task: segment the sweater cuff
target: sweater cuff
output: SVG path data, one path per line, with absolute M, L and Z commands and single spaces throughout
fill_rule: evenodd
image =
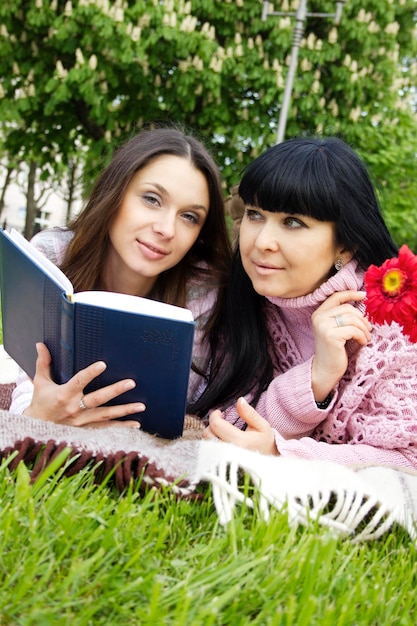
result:
M 308 434 L 320 423 L 324 420 L 333 407 L 338 393 L 334 392 L 330 403 L 326 409 L 321 409 L 317 407 L 311 386 L 311 376 L 312 358 L 277 378 L 271 383 L 270 388 L 265 395 L 264 405 L 260 402 L 257 410 L 264 416 L 268 415 L 268 420 L 273 428 L 279 431 L 285 437 L 291 437 L 303 434 Z
M 275 431 L 275 440 L 279 455 L 317 461 L 329 461 L 343 465 L 349 465 L 374 464 L 413 468 L 417 470 L 417 459 L 412 455 L 407 455 L 406 451 L 385 449 L 375 447 L 365 444 L 332 444 L 317 441 L 309 437 L 304 437 L 300 439 L 292 439 L 286 440 Z

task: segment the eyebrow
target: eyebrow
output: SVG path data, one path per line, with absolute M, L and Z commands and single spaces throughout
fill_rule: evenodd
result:
M 143 181 L 143 183 L 152 185 L 158 189 L 162 195 L 166 196 L 170 195 L 168 191 L 159 183 L 151 181 Z M 191 209 L 204 211 L 207 215 L 209 208 L 203 205 L 197 204 L 193 204 L 189 205 L 190 210 Z

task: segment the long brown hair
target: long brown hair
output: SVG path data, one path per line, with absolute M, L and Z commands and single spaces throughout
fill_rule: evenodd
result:
M 133 176 L 155 158 L 162 155 L 173 155 L 186 158 L 204 175 L 208 185 L 210 201 L 208 215 L 198 239 L 181 261 L 174 267 L 160 274 L 149 297 L 180 306 L 186 306 L 186 283 L 190 278 L 205 272 L 207 280 L 212 280 L 214 284 L 225 284 L 231 254 L 224 209 L 224 201 L 220 176 L 216 163 L 202 143 L 178 128 L 159 127 L 142 131 L 117 150 L 108 166 L 104 169 L 94 185 L 89 199 L 84 209 L 68 227 L 74 234 L 66 252 L 61 268 L 73 283 L 75 291 L 99 289 L 110 242 L 108 233 L 121 205 L 127 188 Z M 200 266 L 204 262 L 210 267 L 206 270 Z

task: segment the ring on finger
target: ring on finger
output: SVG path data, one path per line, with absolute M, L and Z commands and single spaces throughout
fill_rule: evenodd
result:
M 89 408 L 85 405 L 84 400 L 84 395 L 83 395 L 80 400 L 79 403 L 79 408 L 83 410 L 85 410 Z
M 345 321 L 343 315 L 336 315 L 334 317 L 336 324 L 337 327 L 341 327 L 345 326 Z

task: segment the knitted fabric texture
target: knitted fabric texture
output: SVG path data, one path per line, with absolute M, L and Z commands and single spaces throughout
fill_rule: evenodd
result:
M 167 440 L 155 437 L 139 430 L 117 426 L 89 429 L 47 422 L 23 415 L 17 415 L 0 410 L 0 460 L 7 461 L 9 469 L 14 470 L 21 461 L 26 464 L 30 471 L 31 482 L 34 483 L 44 470 L 53 463 L 58 464 L 56 469 L 66 476 L 71 476 L 83 470 L 90 470 L 97 485 L 105 480 L 122 492 L 134 481 L 138 481 L 138 489 L 142 493 L 151 488 L 160 488 L 169 485 L 174 493 L 180 497 L 200 497 L 196 492 L 195 463 L 196 451 L 204 426 L 200 421 L 190 416 L 185 417 L 184 436 L 179 440 Z
M 408 470 L 370 465 L 349 468 L 333 463 L 263 455 L 219 441 L 201 441 L 202 424 L 190 417 L 186 421 L 185 436 L 175 441 L 159 439 L 140 431 L 117 426 L 106 428 L 89 429 L 66 426 L 0 411 L 0 458 L 3 472 L 14 471 L 20 462 L 28 467 L 32 483 L 36 481 L 46 468 L 60 475 L 70 476 L 82 470 L 92 472 L 97 484 L 105 480 L 122 492 L 130 485 L 141 494 L 151 489 L 170 489 L 177 498 L 200 501 L 209 483 L 212 487 L 213 501 L 221 524 L 226 525 L 232 520 L 236 506 L 243 503 L 268 522 L 274 509 L 285 511 L 290 525 L 320 525 L 355 542 L 379 538 L 399 524 L 407 530 L 412 540 L 416 541 L 417 499 L 417 473 Z M 247 478 L 255 486 L 248 497 Z
M 272 340 L 270 350 L 274 366 L 275 378 L 261 397 L 256 407 L 276 431 L 277 447 L 281 454 L 301 457 L 326 459 L 349 464 L 356 462 L 374 462 L 417 467 L 417 345 L 410 342 L 397 324 L 373 326 L 370 343 L 362 347 L 354 340 L 347 341 L 348 369 L 333 392 L 332 402 L 326 410 L 319 410 L 315 404 L 311 382 L 311 366 L 315 348 L 311 318 L 313 312 L 333 293 L 349 289 L 357 290 L 363 288 L 363 271 L 359 270 L 355 261 L 351 261 L 339 272 L 311 294 L 296 298 L 269 298 L 266 307 L 267 322 Z M 241 426 L 234 406 L 225 411 L 226 420 Z M 364 311 L 363 303 L 353 305 Z M 319 448 L 316 442 L 324 442 Z M 325 446 L 324 444 L 347 444 Z
M 348 372 L 339 384 L 338 395 L 338 408 L 313 433 L 313 438 L 332 443 L 362 443 L 385 448 L 408 448 L 411 454 L 417 455 L 417 421 L 416 417 L 417 393 L 416 347 L 402 334 L 399 325 L 394 324 L 375 327 L 368 349 L 358 350 L 351 360 Z
M 353 444 L 360 443 L 385 448 L 408 448 L 411 453 L 417 455 L 417 347 L 403 334 L 400 325 L 393 323 L 373 326 L 371 342 L 361 348 L 354 341 L 348 342 L 349 363 L 346 373 L 338 385 L 336 401 L 330 415 L 310 434 L 314 439 L 336 444 L 347 443 Z M 306 298 L 293 299 L 289 302 L 278 300 L 281 306 L 286 305 L 283 316 L 279 315 L 282 309 L 274 305 L 278 299 L 269 304 L 269 321 L 275 348 L 275 369 L 284 372 L 314 354 L 314 344 L 308 336 L 312 337 L 311 316 L 325 293 L 325 287 L 317 291 L 316 296 L 310 293 L 308 306 L 304 306 Z M 348 274 L 345 288 L 351 288 L 352 282 Z M 333 279 L 340 281 L 342 277 L 339 272 Z M 356 282 L 361 282 L 361 272 Z
M 0 409 L 8 410 L 11 402 L 12 394 L 16 386 L 16 381 L 19 369 L 17 364 L 5 351 L 3 345 L 0 345 Z
M 416 539 L 417 473 L 397 468 L 369 465 L 348 468 L 334 463 L 263 455 L 229 445 L 221 451 L 214 443 L 208 442 L 200 451 L 199 465 L 203 468 L 202 477 L 212 483 L 213 498 L 221 523 L 225 525 L 231 521 L 237 504 L 243 504 L 258 511 L 267 522 L 274 508 L 287 511 L 289 525 L 307 526 L 313 522 L 328 528 L 343 537 L 350 537 L 353 543 L 378 538 L 391 529 L 395 523 L 402 525 L 409 533 L 411 538 Z M 239 475 L 243 472 L 256 487 L 253 497 L 249 497 L 239 481 Z
M 0 385 L 0 410 L 8 410 L 10 406 L 11 402 L 12 394 L 15 388 L 16 384 L 14 383 L 5 383 Z

